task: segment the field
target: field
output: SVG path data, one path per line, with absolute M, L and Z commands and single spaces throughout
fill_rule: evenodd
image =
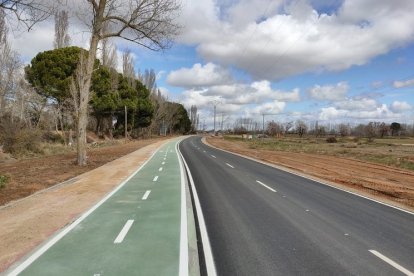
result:
M 339 157 L 356 159 L 410 170 L 414 170 L 414 138 L 390 138 L 376 139 L 370 143 L 365 137 L 360 139 L 352 137 L 338 138 L 336 143 L 327 143 L 325 138 L 300 138 L 296 137 L 276 138 L 270 138 L 250 140 L 243 139 L 238 136 L 226 136 L 225 139 L 231 141 L 239 141 L 245 143 L 248 148 L 289 152 L 306 153 L 335 156 Z
M 283 167 L 289 170 L 319 179 L 340 187 L 410 210 L 414 210 L 414 139 L 378 139 L 371 143 L 363 139 L 358 140 L 351 138 L 338 139 L 338 143 L 327 143 L 325 138 L 306 138 L 290 137 L 278 139 L 274 138 L 269 138 L 254 140 L 247 140 L 234 136 L 224 138 L 212 137 L 207 138 L 207 142 L 211 145 Z

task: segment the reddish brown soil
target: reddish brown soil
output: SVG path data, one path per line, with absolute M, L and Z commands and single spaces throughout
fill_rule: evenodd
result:
M 92 149 L 88 150 L 88 165 L 81 167 L 76 165 L 76 157 L 75 153 L 64 154 L 9 162 L 5 163 L 0 163 L 0 175 L 8 175 L 10 179 L 4 188 L 0 188 L 0 206 L 12 201 L 25 197 L 43 189 L 64 181 L 91 170 L 152 143 L 159 141 L 161 139 L 149 139 L 147 140 L 132 141 L 124 144 L 119 144 Z
M 239 141 L 230 141 L 213 137 L 208 137 L 207 142 L 213 146 L 260 160 L 273 164 L 285 167 L 290 170 L 312 176 L 338 186 L 344 187 L 349 190 L 410 210 L 414 210 L 414 172 L 387 166 L 356 160 L 324 155 L 286 152 L 255 149 L 249 149 L 246 143 Z

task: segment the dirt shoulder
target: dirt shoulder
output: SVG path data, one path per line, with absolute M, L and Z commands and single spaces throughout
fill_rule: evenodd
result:
M 284 167 L 289 170 L 307 175 L 360 194 L 409 210 L 414 211 L 414 172 L 407 170 L 356 160 L 324 155 L 255 149 L 249 149 L 247 144 L 240 141 L 233 141 L 212 137 L 208 137 L 206 140 L 210 145 L 269 163 Z
M 76 176 L 91 170 L 155 142 L 160 141 L 160 137 L 156 139 L 152 139 L 133 141 L 126 143 L 121 142 L 113 145 L 90 149 L 88 151 L 88 165 L 82 167 L 75 165 L 76 153 L 71 153 L 48 156 L 15 161 L 11 162 L 0 162 L 0 175 L 7 175 L 10 179 L 4 188 L 0 188 L 0 207 L 11 201 L 26 197 L 36 192 L 72 178 Z
M 138 144 L 132 145 L 125 144 L 125 147 L 104 148 L 90 152 L 89 157 L 90 166 L 79 168 L 74 165 L 72 157 L 64 157 L 60 156 L 48 157 L 49 161 L 43 160 L 36 162 L 32 160 L 11 164 L 16 171 L 23 169 L 21 178 L 23 183 L 30 183 L 37 188 L 40 183 L 45 182 L 44 187 L 52 186 L 56 181 L 78 175 L 74 179 L 36 193 L 29 197 L 8 204 L 0 208 L 0 257 L 0 272 L 5 270 L 12 264 L 44 241 L 54 233 L 77 218 L 122 182 L 150 157 L 156 149 L 162 145 L 166 140 L 145 140 Z M 107 158 L 114 159 L 124 152 L 125 156 L 107 163 Z M 41 163 L 41 166 L 37 164 L 33 170 L 31 164 Z M 134 147 L 139 149 L 127 155 L 126 153 L 133 151 Z M 58 174 L 63 170 L 65 175 Z M 25 167 L 28 173 L 23 172 Z M 81 174 L 84 170 L 89 172 Z M 92 170 L 93 167 L 99 167 Z

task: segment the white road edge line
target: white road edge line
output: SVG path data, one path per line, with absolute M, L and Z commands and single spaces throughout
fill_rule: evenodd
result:
M 184 167 L 181 159 L 178 153 L 179 151 L 178 146 L 181 141 L 177 141 L 176 146 L 176 151 L 179 162 L 180 169 L 181 183 L 181 210 L 180 245 L 180 252 L 179 275 L 182 276 L 187 276 L 189 271 L 189 261 L 188 242 L 187 209 L 186 203 L 187 201 L 186 196 L 186 192 L 185 188 L 186 182 Z
M 144 195 L 143 194 L 142 200 L 146 200 L 151 192 L 151 190 L 147 190 Z
M 277 169 L 288 173 L 294 175 L 298 176 L 302 178 L 310 180 L 325 186 L 354 195 L 388 207 L 404 212 L 409 214 L 414 215 L 414 212 L 409 211 L 393 205 L 362 195 L 355 192 L 350 191 L 343 188 L 338 187 L 328 183 L 321 180 L 314 179 L 308 176 L 289 170 L 286 168 L 280 165 L 273 164 L 252 158 L 253 157 L 244 156 L 241 154 L 236 153 L 226 150 L 218 148 L 204 142 L 202 142 L 206 145 L 210 147 L 239 157 L 259 163 L 275 169 Z
M 205 263 L 206 265 L 207 275 L 212 276 L 217 276 L 214 260 L 210 243 L 203 214 L 198 196 L 191 173 L 187 164 L 178 146 L 178 151 L 185 166 L 190 182 L 191 189 L 193 193 L 193 197 L 197 216 L 199 224 L 201 239 L 203 247 Z
M 226 165 L 232 168 L 233 168 L 235 167 L 230 164 L 226 163 L 225 162 Z
M 397 269 L 401 272 L 405 274 L 405 275 L 414 276 L 414 273 L 403 267 L 397 263 L 375 250 L 369 250 L 369 252 L 373 254 L 385 262 Z
M 153 182 L 156 182 L 158 180 L 158 176 L 156 176 L 153 178 Z
M 216 158 L 216 156 L 212 155 L 211 156 L 211 157 Z
M 162 165 L 165 165 L 165 162 L 162 162 Z
M 129 230 L 134 222 L 134 220 L 128 220 L 125 224 L 124 226 L 114 241 L 114 244 L 117 244 L 122 243 L 122 242 L 127 234 Z
M 159 169 L 160 173 L 163 169 L 161 166 Z
M 262 182 L 258 180 L 256 180 L 257 183 L 265 187 L 273 192 L 278 192 L 276 190 L 268 186 Z
M 65 228 L 42 246 L 30 256 L 11 271 L 7 276 L 16 276 L 24 270 L 37 259 L 42 255 L 51 247 L 61 239 L 68 233 L 78 225 L 93 212 L 98 208 L 118 191 L 133 177 L 154 157 L 158 150 L 155 150 L 152 154 L 143 164 L 117 187 L 111 192 L 105 196 L 102 200 L 97 203 L 90 209 L 82 215 L 76 220 Z

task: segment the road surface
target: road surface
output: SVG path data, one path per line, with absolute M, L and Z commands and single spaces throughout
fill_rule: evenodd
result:
M 190 169 L 200 201 L 206 223 L 216 269 L 218 275 L 412 275 L 414 268 L 414 215 L 274 168 L 212 148 L 203 144 L 200 137 L 192 137 L 181 142 L 180 149 Z

